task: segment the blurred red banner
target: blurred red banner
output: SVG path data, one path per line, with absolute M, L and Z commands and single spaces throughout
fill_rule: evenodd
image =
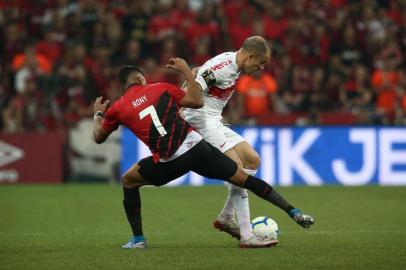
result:
M 63 138 L 59 132 L 48 132 L 46 133 L 34 133 L 12 134 L 0 134 L 0 183 L 61 183 L 63 179 L 62 164 L 62 158 Z

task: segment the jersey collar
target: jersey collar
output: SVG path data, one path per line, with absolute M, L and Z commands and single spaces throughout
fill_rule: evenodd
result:
M 141 85 L 137 83 L 133 83 L 129 85 L 124 91 L 125 92 L 130 88 L 134 86 L 141 86 Z

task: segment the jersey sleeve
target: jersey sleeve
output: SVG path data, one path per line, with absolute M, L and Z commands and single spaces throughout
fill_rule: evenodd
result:
M 163 83 L 162 84 L 162 85 L 167 92 L 168 90 L 169 95 L 174 99 L 175 103 L 179 105 L 179 104 L 182 99 L 186 94 L 185 92 L 178 87 L 171 84 Z
M 218 79 L 219 75 L 220 74 L 215 74 L 218 73 L 209 68 L 202 67 L 199 71 L 195 80 L 201 87 L 203 91 L 205 91 L 210 87 L 214 85 Z
M 230 59 L 230 55 L 224 56 L 225 55 L 220 55 L 214 58 L 213 58 L 200 67 L 198 71 L 197 76 L 195 80 L 201 87 L 203 91 L 207 91 L 211 86 L 224 86 L 225 83 L 230 80 L 230 75 L 236 72 L 234 71 L 230 71 L 230 66 L 234 62 Z
M 105 130 L 109 132 L 112 132 L 118 129 L 119 123 L 116 117 L 117 113 L 115 104 L 113 104 L 106 112 L 103 118 L 102 124 L 102 128 Z

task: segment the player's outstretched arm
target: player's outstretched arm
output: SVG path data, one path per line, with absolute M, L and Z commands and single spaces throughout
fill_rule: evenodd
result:
M 195 108 L 195 109 L 203 107 L 204 103 L 203 99 L 201 86 L 195 81 L 195 75 L 186 62 L 186 61 L 180 58 L 171 58 L 166 66 L 167 67 L 173 69 L 182 73 L 185 77 L 186 88 L 187 88 L 186 94 L 180 101 L 179 105 L 183 107 Z
M 103 103 L 102 102 L 102 97 L 98 97 L 95 102 L 93 107 L 94 115 L 93 133 L 94 141 L 99 144 L 104 142 L 110 134 L 112 132 L 109 132 L 103 129 L 102 124 L 103 115 L 109 106 L 110 105 L 110 101 L 108 100 Z

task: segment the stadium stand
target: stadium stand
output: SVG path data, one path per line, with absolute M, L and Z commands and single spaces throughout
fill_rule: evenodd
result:
M 208 1 L 176 0 L 142 1 L 108 0 L 52 0 L 10 1 L 0 0 L 0 50 L 1 60 L 0 81 L 1 131 L 11 133 L 29 131 L 61 130 L 75 126 L 82 118 L 91 117 L 91 103 L 96 96 L 103 95 L 113 100 L 117 97 L 118 82 L 115 76 L 119 67 L 125 64 L 135 64 L 143 67 L 150 82 L 163 81 L 179 83 L 181 78 L 161 66 L 172 56 L 184 57 L 194 66 L 199 66 L 212 56 L 224 51 L 235 50 L 248 35 L 262 35 L 272 42 L 273 57 L 264 74 L 272 79 L 262 97 L 261 112 L 243 106 L 252 104 L 252 96 L 258 84 L 245 85 L 240 102 L 236 94 L 227 110 L 226 119 L 234 124 L 249 123 L 282 125 L 295 123 L 302 124 L 398 124 L 405 124 L 406 102 L 406 71 L 405 67 L 406 27 L 406 2 L 401 0 L 381 1 L 319 0 L 236 0 Z M 311 115 L 300 121 L 296 121 L 299 115 Z

